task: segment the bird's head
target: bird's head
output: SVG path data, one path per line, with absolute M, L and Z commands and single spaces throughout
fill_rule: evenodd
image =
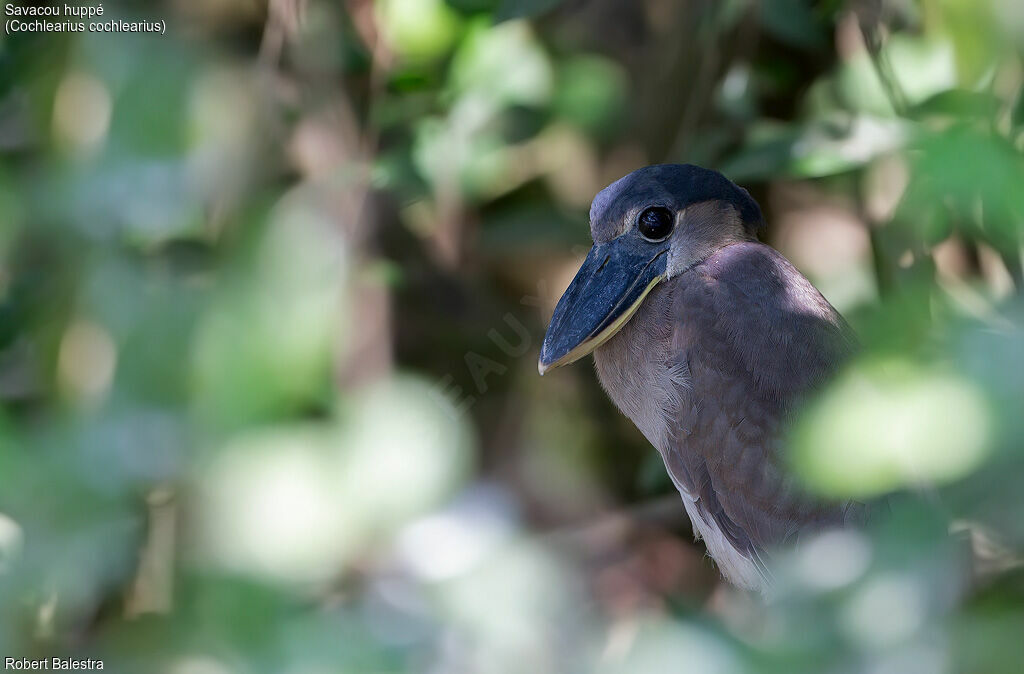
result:
M 593 199 L 589 222 L 594 245 L 558 303 L 543 342 L 538 366 L 540 374 L 588 355 L 622 328 L 660 281 L 683 274 L 718 249 L 733 242 L 754 239 L 763 222 L 759 206 L 747 192 L 717 172 L 691 165 L 666 164 L 640 168 L 606 187 Z

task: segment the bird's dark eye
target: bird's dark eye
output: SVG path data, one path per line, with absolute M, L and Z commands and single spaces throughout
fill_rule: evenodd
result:
M 644 210 L 639 216 L 637 226 L 641 234 L 646 238 L 652 240 L 661 240 L 668 236 L 672 229 L 674 219 L 672 213 L 669 209 L 662 207 L 652 207 Z

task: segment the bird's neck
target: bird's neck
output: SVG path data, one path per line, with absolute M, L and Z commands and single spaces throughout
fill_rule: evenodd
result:
M 651 292 L 626 325 L 615 335 L 594 352 L 595 367 L 601 384 L 614 403 L 641 431 L 658 450 L 664 449 L 668 431 L 667 420 L 676 410 L 672 408 L 679 402 L 679 367 L 672 362 L 671 333 L 672 290 L 674 284 L 670 281 L 660 285 Z

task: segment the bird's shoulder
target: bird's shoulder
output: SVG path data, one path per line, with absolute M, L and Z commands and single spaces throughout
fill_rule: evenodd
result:
M 767 245 L 756 242 L 740 242 L 722 248 L 677 280 L 674 311 L 676 316 L 675 349 L 680 350 L 696 349 L 754 385 L 760 392 L 784 404 L 791 402 L 828 378 L 856 349 L 856 339 L 845 320 L 807 279 L 779 252 Z

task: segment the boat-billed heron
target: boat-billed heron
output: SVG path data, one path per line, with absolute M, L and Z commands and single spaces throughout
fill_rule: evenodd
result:
M 747 192 L 717 172 L 690 165 L 659 165 L 641 168 L 603 189 L 591 203 L 590 226 L 594 245 L 556 307 L 541 348 L 539 366 L 540 374 L 593 353 L 598 377 L 609 396 L 659 452 L 695 527 L 726 579 L 743 588 L 766 589 L 766 558 L 772 550 L 810 530 L 839 525 L 861 516 L 857 504 L 829 502 L 810 496 L 788 471 L 782 445 L 784 427 L 799 401 L 828 378 L 856 347 L 847 323 L 812 284 L 777 251 L 758 241 L 756 233 L 764 225 L 760 207 Z

